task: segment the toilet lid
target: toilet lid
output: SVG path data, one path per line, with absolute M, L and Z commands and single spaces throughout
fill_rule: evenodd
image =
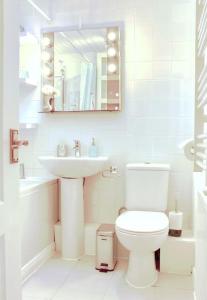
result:
M 169 221 L 167 217 L 164 213 L 160 212 L 137 211 L 136 211 L 127 211 L 119 216 L 116 221 L 116 225 L 120 230 L 137 233 L 139 232 L 142 233 L 153 233 L 161 231 L 165 229 L 169 226 Z

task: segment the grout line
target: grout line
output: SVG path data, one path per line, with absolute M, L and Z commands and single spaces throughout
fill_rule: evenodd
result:
M 54 292 L 54 293 L 49 300 L 55 299 L 54 298 L 58 293 L 59 291 L 64 285 L 67 280 L 70 279 L 71 276 L 72 278 L 73 272 L 77 267 L 78 265 L 78 261 L 77 263 L 74 263 L 74 268 L 72 269 L 72 273 L 70 269 L 70 271 L 67 276 L 66 276 L 62 282 L 58 288 L 57 286 L 57 288 Z

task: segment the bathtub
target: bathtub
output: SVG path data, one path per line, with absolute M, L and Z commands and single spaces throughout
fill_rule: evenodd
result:
M 57 179 L 49 178 L 31 177 L 29 177 L 25 179 L 20 179 L 20 183 L 19 181 L 20 187 L 20 194 L 24 193 L 25 192 L 33 190 L 38 187 L 47 186 L 48 184 L 52 184 L 57 183 Z
M 54 238 L 54 224 L 57 223 L 59 214 L 58 209 L 58 183 L 57 179 L 49 178 L 29 178 L 25 179 L 21 179 L 20 182 L 21 227 L 21 256 L 22 278 L 23 281 L 44 262 L 53 255 L 55 249 Z

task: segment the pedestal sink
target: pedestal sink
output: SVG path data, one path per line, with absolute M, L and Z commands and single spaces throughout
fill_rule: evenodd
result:
M 79 259 L 84 253 L 84 219 L 83 196 L 83 178 L 94 175 L 108 168 L 110 165 L 108 157 L 64 157 L 42 156 L 39 159 L 40 163 L 51 173 L 56 176 L 60 177 L 60 188 L 61 214 L 62 236 L 62 255 L 64 259 L 73 260 Z

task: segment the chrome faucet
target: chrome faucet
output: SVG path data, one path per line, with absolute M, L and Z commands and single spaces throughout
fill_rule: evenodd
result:
M 20 163 L 19 165 L 20 179 L 25 179 L 25 168 L 23 163 Z
M 81 156 L 80 145 L 80 141 L 78 140 L 74 140 L 75 145 L 74 146 L 73 148 L 75 157 L 80 157 Z

